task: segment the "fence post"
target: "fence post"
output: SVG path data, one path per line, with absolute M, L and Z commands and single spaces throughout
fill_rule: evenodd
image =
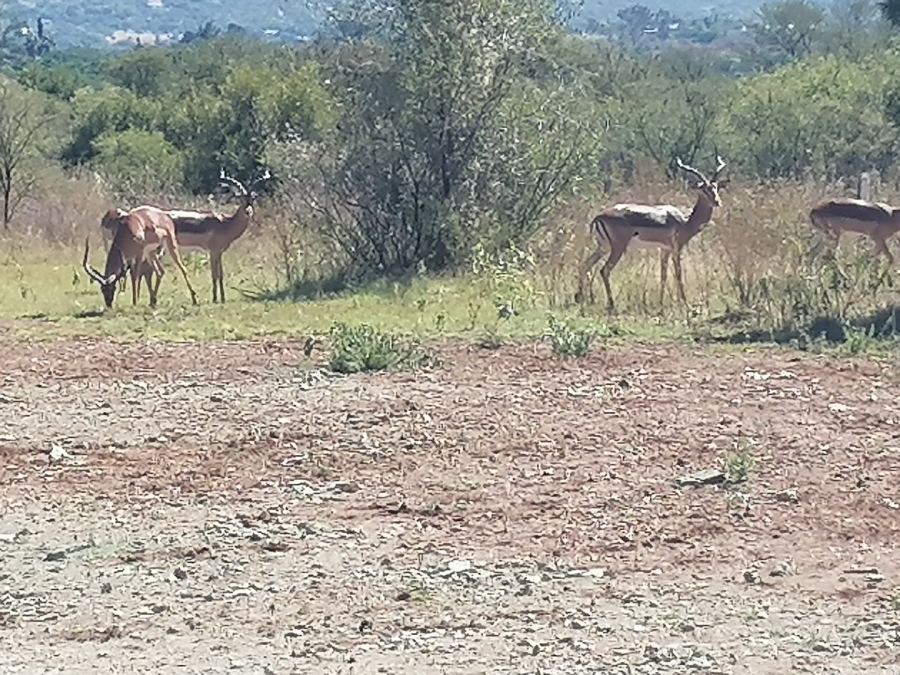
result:
M 866 171 L 861 173 L 858 180 L 857 197 L 859 199 L 876 202 L 880 186 L 880 173 L 876 170 Z

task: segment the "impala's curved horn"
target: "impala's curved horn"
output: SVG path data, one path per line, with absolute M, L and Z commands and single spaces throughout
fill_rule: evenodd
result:
M 698 177 L 701 181 L 708 184 L 710 182 L 707 178 L 702 172 L 695 168 L 691 166 L 687 165 L 683 163 L 680 157 L 676 157 L 676 163 L 679 168 Z
M 717 165 L 715 171 L 711 180 L 716 181 L 721 173 L 727 165 L 721 157 L 717 155 L 716 160 L 717 158 Z
M 253 181 L 251 188 L 269 181 L 272 177 L 269 169 L 266 169 L 262 176 Z
M 244 184 L 238 180 L 227 175 L 223 167 L 220 170 L 219 184 L 237 189 L 242 196 L 246 196 L 249 192 Z
M 102 285 L 106 285 L 108 283 L 105 277 L 89 265 L 88 261 L 89 257 L 89 237 L 86 237 L 86 242 L 83 263 L 83 267 L 89 278 L 94 281 Z

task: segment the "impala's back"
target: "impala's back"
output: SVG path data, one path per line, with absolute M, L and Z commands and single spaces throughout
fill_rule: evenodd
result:
M 900 210 L 894 208 L 887 204 L 851 198 L 840 198 L 821 202 L 809 212 L 812 225 L 818 229 L 838 233 L 843 232 L 870 235 L 877 230 L 896 231 L 900 228 Z
M 222 217 L 215 213 L 181 210 L 172 210 L 167 212 L 175 224 L 175 229 L 180 248 L 187 250 L 209 250 L 211 241 L 215 236 L 217 229 L 222 227 Z

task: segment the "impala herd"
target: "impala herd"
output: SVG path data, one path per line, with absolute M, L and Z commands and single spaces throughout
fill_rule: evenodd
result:
M 100 226 L 111 239 L 107 254 L 104 273 L 101 273 L 89 265 L 89 236 L 86 241 L 83 266 L 90 279 L 99 283 L 106 307 L 112 307 L 117 285 L 124 291 L 126 276 L 130 271 L 132 283 L 132 304 L 137 304 L 141 279 L 147 280 L 151 308 L 156 305 L 158 289 L 165 271 L 159 259 L 163 249 L 167 251 L 181 272 L 190 293 L 193 304 L 197 304 L 197 297 L 180 256 L 181 250 L 201 250 L 209 253 L 213 292 L 213 302 L 224 301 L 224 289 L 222 255 L 247 230 L 253 211 L 252 203 L 258 195 L 254 188 L 272 178 L 268 171 L 248 187 L 238 180 L 226 175 L 223 168 L 220 174 L 220 184 L 235 191 L 240 201 L 238 209 L 230 216 L 212 212 L 170 210 L 144 205 L 129 210 L 112 209 L 105 214 Z
M 200 250 L 209 253 L 213 302 L 224 302 L 222 255 L 247 230 L 253 211 L 253 202 L 258 195 L 254 188 L 272 177 L 268 172 L 248 186 L 221 171 L 220 184 L 234 190 L 241 203 L 231 216 L 213 212 L 170 210 L 144 205 L 129 210 L 112 209 L 103 216 L 100 227 L 110 239 L 104 271 L 100 272 L 89 265 L 89 237 L 85 247 L 83 266 L 90 279 L 99 283 L 106 306 L 111 308 L 118 284 L 123 292 L 129 271 L 132 283 L 132 304 L 137 304 L 141 279 L 147 282 L 151 307 L 156 305 L 159 286 L 164 273 L 160 260 L 163 250 L 167 251 L 184 278 L 193 303 L 197 305 L 197 297 L 180 256 L 182 250 Z M 681 170 L 696 177 L 697 199 L 689 215 L 674 206 L 620 203 L 604 209 L 590 222 L 590 230 L 598 245 L 581 266 L 575 300 L 583 303 L 586 276 L 608 249 L 609 254 L 600 271 L 609 311 L 616 309 L 608 277 L 631 245 L 660 249 L 660 304 L 664 299 L 669 262 L 672 261 L 679 300 L 686 305 L 680 257 L 687 244 L 711 222 L 714 209 L 723 205 L 719 192 L 729 181 L 719 179 L 727 164 L 718 156 L 716 167 L 710 177 L 677 159 L 676 164 Z M 835 246 L 843 233 L 867 236 L 875 243 L 876 253 L 884 255 L 888 263 L 885 275 L 895 262 L 886 241 L 900 230 L 900 209 L 883 203 L 851 198 L 838 198 L 821 202 L 809 212 L 810 224 Z M 595 301 L 590 289 L 590 302 Z

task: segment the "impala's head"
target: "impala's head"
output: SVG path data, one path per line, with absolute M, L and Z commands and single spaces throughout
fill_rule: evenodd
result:
M 120 208 L 115 209 L 111 209 L 105 214 L 101 220 L 101 229 L 107 230 L 114 234 L 120 222 L 122 222 L 125 216 L 127 216 L 127 211 Z
M 219 184 L 225 187 L 233 189 L 237 195 L 241 198 L 244 203 L 248 213 L 252 215 L 252 204 L 259 195 L 258 188 L 271 179 L 271 175 L 268 170 L 260 177 L 255 180 L 248 186 L 233 177 L 227 176 L 223 167 L 220 172 Z
M 114 240 L 113 244 L 110 248 L 109 254 L 107 260 L 107 268 L 108 274 L 102 274 L 90 266 L 88 262 L 89 256 L 89 236 L 86 240 L 85 251 L 83 261 L 83 267 L 89 278 L 100 285 L 105 304 L 107 308 L 111 308 L 115 295 L 118 281 L 123 278 L 127 270 L 121 258 L 121 255 Z M 110 271 L 113 266 L 118 258 L 118 268 Z
M 704 174 L 697 169 L 683 163 L 680 158 L 676 158 L 676 163 L 679 168 L 693 175 L 699 179 L 694 186 L 708 202 L 710 206 L 721 207 L 722 203 L 719 191 L 720 188 L 725 186 L 726 182 L 718 179 L 726 165 L 722 158 L 717 155 L 717 166 L 711 178 L 707 178 Z

